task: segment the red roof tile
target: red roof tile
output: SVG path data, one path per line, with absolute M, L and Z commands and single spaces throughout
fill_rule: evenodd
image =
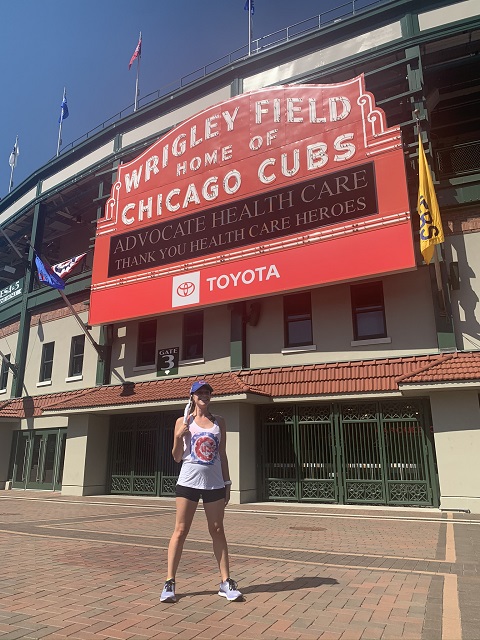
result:
M 437 355 L 341 362 L 318 364 L 313 365 L 249 370 L 242 370 L 238 374 L 245 384 L 253 386 L 266 392 L 269 396 L 277 397 L 312 396 L 376 393 L 398 391 L 397 377 L 414 371 L 421 367 L 430 365 L 442 356 Z
M 249 393 L 270 398 L 366 394 L 398 392 L 401 384 L 471 381 L 480 381 L 480 352 L 458 353 L 451 354 L 418 356 L 271 368 L 211 374 L 202 377 L 214 387 L 216 397 L 236 395 Z M 18 418 L 39 416 L 46 411 L 58 412 L 99 407 L 120 407 L 126 405 L 144 404 L 186 400 L 190 386 L 199 377 L 187 377 L 95 387 L 77 391 L 14 399 L 0 403 L 0 418 Z
M 135 404 L 156 403 L 164 401 L 186 401 L 190 386 L 199 376 L 194 377 L 165 379 L 138 383 L 130 382 L 119 385 L 111 385 L 85 389 L 72 398 L 63 398 L 53 403 L 49 403 L 48 411 L 59 411 L 67 409 L 82 409 L 86 408 L 118 406 Z M 229 372 L 219 374 L 213 374 L 202 376 L 213 388 L 216 396 L 225 396 L 249 393 L 264 395 L 263 391 L 245 385 L 236 373 Z
M 6 401 L 0 405 L 0 417 L 5 418 L 20 418 L 37 417 L 42 415 L 43 410 L 48 408 L 52 404 L 65 400 L 72 400 L 82 391 L 55 393 L 36 396 L 27 396 L 20 398 L 16 398 Z
M 420 368 L 413 372 L 404 374 L 397 379 L 398 384 L 405 384 L 428 383 L 433 384 L 437 383 L 460 382 L 480 382 L 480 352 L 454 352 L 456 353 L 444 354 L 435 361 Z

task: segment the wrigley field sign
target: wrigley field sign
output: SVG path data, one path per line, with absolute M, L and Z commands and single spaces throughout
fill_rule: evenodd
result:
M 363 75 L 335 85 L 300 85 L 268 88 L 241 95 L 204 110 L 168 132 L 133 161 L 121 166 L 103 217 L 97 223 L 89 322 L 96 324 L 169 312 L 178 307 L 195 307 L 260 296 L 408 269 L 415 266 L 401 135 L 398 127 L 386 128 L 384 112 L 376 107 L 373 95 L 365 90 Z
M 323 227 L 334 223 L 377 214 L 377 205 L 373 162 L 353 168 L 347 168 L 342 172 L 330 174 L 282 189 L 247 198 L 243 201 L 230 204 L 220 209 L 212 209 L 138 230 L 134 233 L 124 233 L 110 239 L 109 277 L 153 267 L 192 259 L 263 241 L 270 238 L 278 238 Z

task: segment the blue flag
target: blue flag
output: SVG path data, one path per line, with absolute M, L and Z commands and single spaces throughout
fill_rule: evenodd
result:
M 52 287 L 56 289 L 65 289 L 65 283 L 51 268 L 46 266 L 42 261 L 39 256 L 35 252 L 35 261 L 37 269 L 39 281 Z
M 250 11 L 251 15 L 254 15 L 255 10 L 254 7 L 254 0 L 251 0 L 251 7 Z M 249 0 L 246 0 L 244 7 L 244 10 L 247 11 L 249 10 Z
M 61 105 L 61 111 L 58 122 L 60 123 L 69 116 L 69 112 L 68 108 L 66 95 L 64 95 Z

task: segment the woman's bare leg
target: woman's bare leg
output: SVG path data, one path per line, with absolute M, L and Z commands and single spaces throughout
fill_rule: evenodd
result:
M 167 579 L 174 579 L 176 574 L 183 550 L 185 540 L 189 532 L 198 503 L 182 497 L 176 497 L 176 519 L 175 528 L 170 541 L 168 549 L 167 562 Z
M 230 576 L 229 571 L 229 565 L 228 548 L 223 525 L 225 506 L 225 501 L 223 498 L 220 500 L 204 504 L 204 508 L 207 519 L 209 531 L 212 538 L 214 553 L 218 564 L 222 582 Z

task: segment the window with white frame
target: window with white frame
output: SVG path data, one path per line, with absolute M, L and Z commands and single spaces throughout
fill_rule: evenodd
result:
M 147 320 L 148 321 L 139 322 L 138 327 L 137 357 L 136 362 L 136 366 L 143 366 L 154 365 L 156 361 L 156 345 L 157 323 L 157 319 Z
M 187 360 L 203 358 L 204 326 L 204 315 L 203 311 L 196 311 L 194 312 L 184 314 L 183 319 L 183 345 L 182 356 L 183 360 Z
M 8 381 L 9 364 L 11 358 L 11 354 L 5 354 L 2 359 L 0 373 L 0 390 L 6 390 Z
M 83 367 L 84 352 L 85 342 L 85 335 L 81 334 L 83 335 L 73 336 L 71 342 L 70 356 L 69 369 L 69 377 L 73 377 L 82 375 Z
M 303 292 L 284 296 L 283 300 L 284 312 L 284 321 L 285 347 L 295 347 L 312 345 L 313 341 L 311 298 L 310 292 Z
M 387 336 L 383 289 L 383 285 L 381 281 L 363 284 L 351 285 L 351 295 L 353 326 L 354 340 L 361 340 L 383 338 Z
M 54 352 L 55 342 L 44 343 L 42 350 L 41 364 L 40 369 L 39 382 L 43 382 L 50 381 L 52 378 Z

